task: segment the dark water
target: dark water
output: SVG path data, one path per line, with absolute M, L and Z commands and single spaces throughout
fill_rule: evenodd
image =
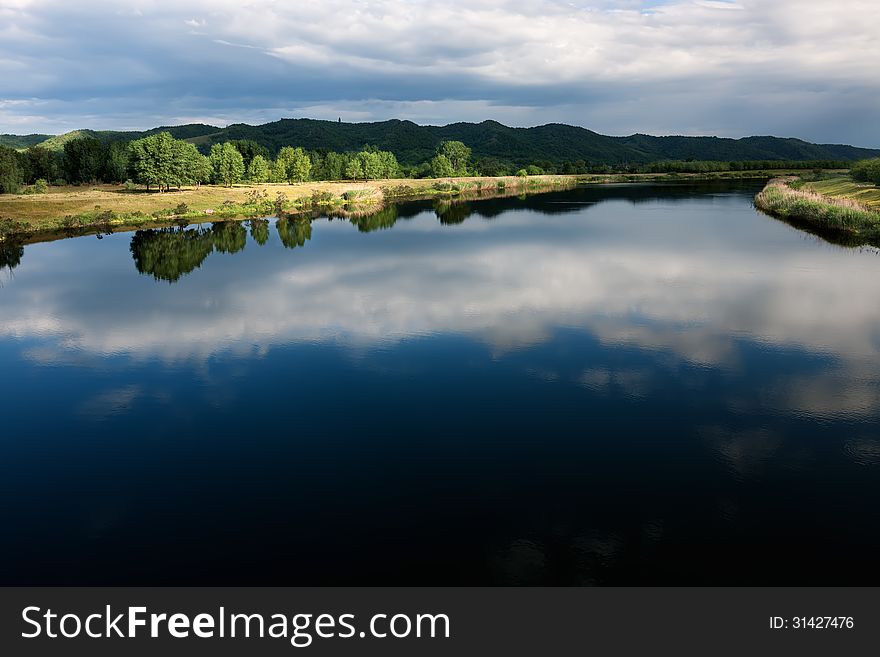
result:
M 880 259 L 876 251 L 835 247 L 752 210 L 753 184 L 708 186 L 617 186 L 453 205 L 409 204 L 357 221 L 221 224 L 189 232 L 149 231 L 26 246 L 16 269 L 3 271 L 0 292 L 0 524 L 0 584 L 710 584 L 878 584 L 880 529 Z

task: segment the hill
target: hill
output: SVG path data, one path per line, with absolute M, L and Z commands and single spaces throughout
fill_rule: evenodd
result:
M 0 134 L 0 146 L 3 146 L 16 149 L 21 149 L 28 148 L 49 139 L 52 135 L 40 134 L 19 135 L 7 134 Z
M 605 136 L 584 128 L 561 124 L 550 124 L 528 128 L 512 128 L 491 120 L 478 123 L 455 123 L 443 126 L 421 126 L 409 121 L 395 120 L 367 123 L 347 123 L 309 119 L 284 119 L 261 125 L 235 124 L 222 128 L 201 124 L 161 127 L 141 132 L 122 132 L 81 130 L 46 139 L 39 144 L 54 149 L 61 149 L 66 141 L 81 136 L 92 136 L 105 141 L 134 139 L 165 130 L 177 138 L 190 141 L 206 152 L 212 144 L 232 140 L 252 140 L 266 147 L 274 154 L 284 145 L 301 146 L 308 150 L 356 151 L 368 144 L 393 152 L 403 164 L 418 164 L 432 157 L 438 144 L 445 140 L 459 140 L 470 146 L 476 158 L 495 158 L 519 165 L 542 161 L 556 163 L 582 161 L 593 163 L 646 163 L 665 160 L 705 160 L 728 161 L 761 160 L 851 160 L 880 156 L 880 149 L 868 149 L 845 145 L 810 143 L 799 139 L 759 136 L 740 138 L 632 135 L 624 137 Z M 5 139 L 32 140 L 40 135 L 21 137 L 6 135 Z

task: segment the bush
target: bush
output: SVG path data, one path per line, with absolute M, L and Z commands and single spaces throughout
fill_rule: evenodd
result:
M 48 182 L 44 179 L 40 178 L 35 181 L 34 188 L 34 192 L 38 194 L 42 194 L 47 192 L 48 188 Z
M 65 186 L 67 183 L 65 179 L 61 178 L 56 179 L 51 182 L 52 186 Z
M 851 174 L 854 180 L 862 182 L 870 182 L 880 186 L 880 158 L 875 158 L 859 161 L 854 163 L 851 168 Z
M 274 207 L 276 215 L 281 216 L 284 212 L 285 207 L 287 203 L 287 197 L 284 192 L 278 191 L 274 202 Z
M 127 191 L 133 191 L 136 189 L 136 185 L 131 179 L 127 179 L 123 184 L 124 189 Z
M 188 213 L 189 209 L 187 203 L 181 202 L 176 206 L 174 210 L 174 214 L 179 215 L 183 215 Z
M 268 199 L 268 192 L 265 190 L 250 190 L 245 196 L 245 204 L 250 205 L 257 205 L 261 204 Z
M 318 191 L 314 191 L 311 197 L 311 201 L 312 205 L 324 205 L 331 204 L 335 201 L 335 196 L 331 192 L 325 191 L 322 192 Z
M 516 174 L 519 177 L 524 178 L 528 176 L 529 175 L 527 170 L 525 169 L 519 169 Z

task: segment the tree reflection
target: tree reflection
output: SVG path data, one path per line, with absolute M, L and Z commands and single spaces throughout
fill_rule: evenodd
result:
M 249 219 L 250 234 L 252 239 L 261 246 L 267 244 L 269 237 L 269 221 L 265 219 Z
M 469 203 L 463 202 L 454 202 L 446 200 L 437 200 L 434 205 L 434 210 L 442 225 L 454 225 L 463 223 L 473 212 Z
M 397 206 L 393 205 L 384 208 L 372 214 L 361 216 L 351 218 L 351 222 L 355 224 L 360 232 L 370 232 L 382 229 L 388 229 L 394 226 L 398 217 L 398 210 Z
M 138 273 L 151 275 L 157 280 L 164 280 L 175 283 L 182 276 L 191 272 L 200 266 L 205 259 L 215 248 L 211 230 L 203 229 L 164 228 L 160 229 L 137 231 L 131 241 L 130 248 Z
M 280 239 L 285 248 L 290 248 L 303 247 L 307 241 L 311 239 L 312 232 L 311 221 L 308 219 L 299 218 L 295 219 L 281 218 L 276 221 L 276 229 Z
M 219 222 L 212 225 L 211 231 L 214 247 L 219 253 L 235 253 L 244 249 L 247 241 L 247 234 L 245 229 L 241 222 L 233 221 Z
M 0 270 L 9 269 L 10 271 L 19 265 L 24 252 L 23 244 L 9 239 L 0 242 Z

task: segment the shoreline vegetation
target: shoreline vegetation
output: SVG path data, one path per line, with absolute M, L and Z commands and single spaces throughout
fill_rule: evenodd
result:
M 756 208 L 770 215 L 784 220 L 800 229 L 806 230 L 836 244 L 847 246 L 871 245 L 880 247 L 880 187 L 871 182 L 854 180 L 852 176 L 815 174 L 811 176 L 789 176 L 772 178 L 754 200 Z
M 0 145 L 0 241 L 30 242 L 80 234 L 274 216 L 343 216 L 378 211 L 395 201 L 434 198 L 461 198 L 527 194 L 582 184 L 759 178 L 848 167 L 850 163 L 840 160 L 661 160 L 636 162 L 527 160 L 530 150 L 510 161 L 475 155 L 470 145 L 450 139 L 412 154 L 393 139 L 385 150 L 365 142 L 359 149 L 336 151 L 321 147 L 310 150 L 274 140 L 266 143 L 250 139 L 202 142 L 190 136 L 180 139 L 165 129 L 136 138 L 107 140 L 96 134 L 75 133 L 18 150 Z M 405 162 L 398 161 L 396 153 L 407 154 Z
M 134 189 L 129 185 L 109 184 L 50 187 L 40 193 L 0 194 L 0 239 L 26 244 L 68 237 L 222 221 L 272 217 L 362 216 L 380 211 L 390 203 L 409 200 L 494 198 L 538 193 L 588 184 L 611 184 L 649 182 L 701 181 L 733 179 L 761 179 L 793 173 L 785 170 L 768 171 L 725 171 L 698 173 L 654 173 L 575 175 L 527 175 L 496 177 L 478 176 L 414 179 L 384 179 L 364 181 L 316 181 L 296 183 L 246 183 L 227 186 L 204 184 L 165 191 Z

